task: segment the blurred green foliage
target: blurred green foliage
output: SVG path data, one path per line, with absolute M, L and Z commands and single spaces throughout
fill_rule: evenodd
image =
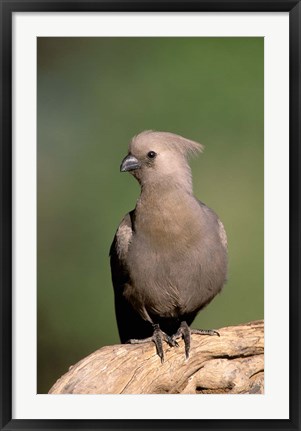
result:
M 119 343 L 115 320 L 108 253 L 115 231 L 123 215 L 134 207 L 139 193 L 138 183 L 129 175 L 119 173 L 119 166 L 131 137 L 144 129 L 171 131 L 205 144 L 205 153 L 191 162 L 195 195 L 218 213 L 227 230 L 229 245 L 229 280 L 223 291 L 195 320 L 193 327 L 213 328 L 245 322 L 263 317 L 263 178 L 264 150 L 263 143 L 264 75 L 263 38 L 154 38 L 38 38 L 38 285 L 38 393 L 46 393 L 59 376 L 67 371 L 69 366 L 104 345 Z

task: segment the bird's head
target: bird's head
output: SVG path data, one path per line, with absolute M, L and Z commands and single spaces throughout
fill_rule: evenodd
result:
M 202 151 L 203 146 L 198 143 L 175 134 L 167 132 L 145 131 L 134 137 L 130 143 L 128 155 L 123 160 L 120 167 L 121 172 L 130 172 L 139 182 L 143 186 L 154 186 L 175 185 L 179 187 L 183 187 L 189 190 L 192 188 L 191 181 L 191 172 L 188 163 L 188 156 Z

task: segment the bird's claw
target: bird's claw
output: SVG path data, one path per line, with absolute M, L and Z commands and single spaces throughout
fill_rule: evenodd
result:
M 154 343 L 155 344 L 157 353 L 161 360 L 161 363 L 165 362 L 164 361 L 164 355 L 162 339 L 164 339 L 166 334 L 162 332 L 158 324 L 154 324 L 153 326 L 154 330 L 153 335 L 151 338 Z
M 178 330 L 174 335 L 170 336 L 161 330 L 158 324 L 154 324 L 153 327 L 154 331 L 152 336 L 144 339 L 131 339 L 127 341 L 127 343 L 134 344 L 141 344 L 149 342 L 154 342 L 156 347 L 156 351 L 162 363 L 164 362 L 164 358 L 163 341 L 164 341 L 171 347 L 180 347 L 176 340 L 180 338 L 184 340 L 185 349 L 185 353 L 186 359 L 188 359 L 190 350 L 191 338 L 191 334 L 206 335 L 212 336 L 216 336 L 220 337 L 219 331 L 214 330 L 190 329 L 187 323 L 183 321 L 180 326 Z
M 167 335 L 166 333 L 164 336 L 164 338 L 165 340 L 170 347 L 179 347 L 179 345 L 177 341 L 172 337 Z
M 212 336 L 216 335 L 216 336 L 220 337 L 220 335 L 218 331 L 214 330 L 209 330 L 195 329 L 191 329 L 191 334 L 207 335 Z
M 179 345 L 175 338 L 168 335 L 160 329 L 159 325 L 155 324 L 154 326 L 153 324 L 154 330 L 154 332 L 152 337 L 151 338 L 154 343 L 156 346 L 157 353 L 160 358 L 162 364 L 164 361 L 164 356 L 163 345 L 162 341 L 164 340 L 170 347 L 179 347 Z
M 130 339 L 125 343 L 130 344 L 142 344 L 150 342 L 154 342 L 154 343 L 156 347 L 156 351 L 162 363 L 164 362 L 164 358 L 163 341 L 164 341 L 171 347 L 178 347 L 179 345 L 174 337 L 171 337 L 161 330 L 158 324 L 154 324 L 153 327 L 154 331 L 152 336 L 144 339 Z
M 188 325 L 185 321 L 182 321 L 180 326 L 178 330 L 171 338 L 173 339 L 177 346 L 179 346 L 179 345 L 176 341 L 176 339 L 183 338 L 185 347 L 185 355 L 187 360 L 189 358 L 190 342 L 190 331 L 191 331 Z
M 180 326 L 176 334 L 175 334 L 171 337 L 176 343 L 175 339 L 183 338 L 185 347 L 185 355 L 187 360 L 189 357 L 191 338 L 191 334 L 207 335 L 212 336 L 216 335 L 216 336 L 220 337 L 219 331 L 213 330 L 191 329 L 189 328 L 188 324 L 184 321 L 182 321 Z
M 143 339 L 131 339 L 127 340 L 125 344 L 142 344 L 153 341 L 151 336 L 147 338 Z

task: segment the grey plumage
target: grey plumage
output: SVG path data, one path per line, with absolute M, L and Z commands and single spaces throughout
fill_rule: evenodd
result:
M 202 145 L 172 133 L 145 131 L 134 137 L 129 146 L 129 153 L 122 162 L 121 171 L 129 171 L 140 183 L 141 193 L 134 210 L 127 214 L 119 225 L 110 250 L 112 278 L 114 287 L 116 316 L 121 342 L 126 342 L 131 339 L 143 339 L 152 335 L 156 331 L 155 341 L 159 355 L 163 358 L 158 331 L 163 330 L 163 339 L 172 345 L 176 345 L 176 338 L 183 336 L 186 346 L 186 355 L 189 355 L 189 341 L 181 328 L 190 325 L 198 312 L 208 304 L 221 290 L 226 280 L 227 266 L 227 237 L 222 223 L 213 211 L 193 196 L 191 174 L 188 159 L 189 155 L 202 151 Z

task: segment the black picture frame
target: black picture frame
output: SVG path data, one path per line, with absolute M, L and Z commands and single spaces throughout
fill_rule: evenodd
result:
M 300 163 L 300 153 L 299 149 L 301 138 L 300 125 L 301 88 L 300 84 L 301 36 L 301 3 L 295 0 L 216 0 L 162 1 L 158 0 L 146 1 L 141 0 L 81 1 L 68 0 L 64 1 L 24 0 L 17 1 L 9 0 L 0 0 L 1 56 L 1 115 L 0 119 L 1 141 L 1 297 L 1 387 L 0 392 L 1 430 L 32 430 L 99 429 L 103 430 L 132 429 L 177 429 L 230 430 L 234 429 L 247 430 L 275 429 L 288 430 L 301 430 L 300 411 L 301 402 L 300 397 L 300 295 L 299 291 L 300 281 L 300 224 L 299 201 L 300 179 L 299 171 Z M 290 80 L 290 121 L 289 127 L 290 147 L 290 317 L 290 370 L 289 389 L 290 416 L 289 420 L 114 420 L 12 420 L 12 206 L 12 17 L 14 12 L 94 12 L 92 11 L 130 12 L 194 12 L 198 11 L 219 12 L 289 12 L 290 40 L 289 54 Z M 282 319 L 279 315 L 279 326 Z

